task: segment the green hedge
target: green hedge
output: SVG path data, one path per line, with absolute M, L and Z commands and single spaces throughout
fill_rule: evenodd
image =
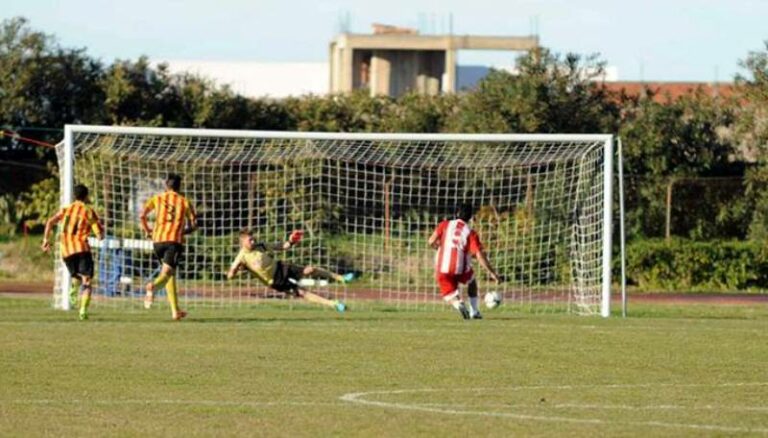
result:
M 764 244 L 754 242 L 734 241 L 720 241 L 696 242 L 678 239 L 668 242 L 661 240 L 647 240 L 630 243 L 627 248 L 627 282 L 643 291 L 696 292 L 755 291 L 768 288 L 768 250 Z

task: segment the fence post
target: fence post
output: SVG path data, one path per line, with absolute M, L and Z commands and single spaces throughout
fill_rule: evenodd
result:
M 673 192 L 673 186 L 675 181 L 673 177 L 670 177 L 667 187 L 666 194 L 666 207 L 665 230 L 665 241 L 668 242 L 671 240 L 671 208 Z

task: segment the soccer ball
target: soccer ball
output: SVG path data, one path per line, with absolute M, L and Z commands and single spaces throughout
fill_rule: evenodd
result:
M 493 309 L 497 307 L 501 304 L 502 300 L 502 295 L 497 292 L 493 291 L 485 294 L 484 299 L 485 304 L 488 309 Z

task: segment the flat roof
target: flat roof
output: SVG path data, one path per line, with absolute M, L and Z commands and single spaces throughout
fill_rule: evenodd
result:
M 398 34 L 356 34 L 344 33 L 337 36 L 332 42 L 338 46 L 356 49 L 422 50 L 495 50 L 528 51 L 539 47 L 537 36 L 491 36 L 469 35 L 420 35 Z

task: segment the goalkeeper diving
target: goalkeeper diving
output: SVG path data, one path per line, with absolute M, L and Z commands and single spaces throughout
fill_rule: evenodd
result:
M 242 230 L 239 236 L 240 250 L 227 273 L 227 278 L 232 279 L 241 268 L 250 271 L 260 282 L 276 291 L 300 297 L 310 302 L 333 308 L 340 312 L 347 310 L 347 306 L 339 300 L 331 300 L 311 292 L 300 286 L 299 282 L 302 278 L 317 277 L 345 284 L 353 280 L 354 276 L 351 272 L 343 275 L 313 266 L 301 266 L 274 259 L 270 252 L 286 251 L 300 242 L 303 236 L 303 232 L 299 230 L 293 231 L 287 241 L 269 244 L 262 242 L 257 242 L 250 231 Z

